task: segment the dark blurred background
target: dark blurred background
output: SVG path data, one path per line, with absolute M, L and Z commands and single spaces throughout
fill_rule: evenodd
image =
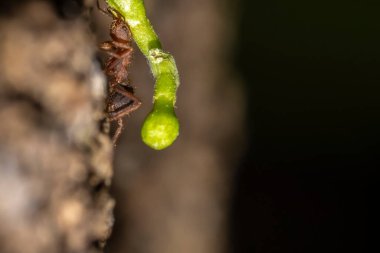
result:
M 380 104 L 379 99 L 380 21 L 378 12 L 380 5 L 378 1 L 304 1 L 296 0 L 284 1 L 270 0 L 266 1 L 240 1 L 235 59 L 236 68 L 244 80 L 248 104 L 247 122 L 249 131 L 249 148 L 235 176 L 235 187 L 230 209 L 230 236 L 233 252 L 340 252 L 349 251 L 364 252 L 368 245 L 368 235 L 370 192 L 378 182 L 379 121 Z
M 125 220 L 117 223 L 109 248 L 112 253 L 124 245 L 132 252 L 258 252 L 337 252 L 352 251 L 363 252 L 367 246 L 370 192 L 377 183 L 379 136 L 380 30 L 379 1 L 303 1 L 299 0 L 237 1 L 197 1 L 156 1 L 145 1 L 149 15 L 166 49 L 175 55 L 181 75 L 182 85 L 179 90 L 178 111 L 182 124 L 181 136 L 172 148 L 159 153 L 146 149 L 137 137 L 139 128 L 132 121 L 125 137 L 126 144 L 120 144 L 117 159 L 114 191 L 118 202 L 126 202 L 125 208 L 116 207 L 116 220 Z M 152 83 L 140 69 L 146 68 L 145 61 L 137 56 L 135 83 Z M 148 91 L 138 88 L 146 102 L 151 95 Z M 141 113 L 141 120 L 149 108 L 149 104 Z

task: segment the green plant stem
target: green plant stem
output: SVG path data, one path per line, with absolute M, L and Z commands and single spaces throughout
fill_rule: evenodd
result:
M 153 104 L 153 108 L 144 121 L 141 133 L 142 138 L 145 143 L 153 149 L 160 150 L 170 146 L 175 140 L 179 133 L 179 123 L 174 111 L 176 99 L 176 92 L 179 85 L 179 77 L 175 61 L 172 55 L 162 50 L 161 44 L 148 19 L 147 19 L 143 0 L 106 0 L 110 7 L 116 10 L 122 15 L 129 26 L 134 40 L 141 51 L 148 60 L 152 73 L 156 80 L 154 91 Z

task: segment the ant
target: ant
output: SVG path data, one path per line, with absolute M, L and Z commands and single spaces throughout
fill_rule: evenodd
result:
M 123 127 L 123 117 L 138 109 L 142 102 L 135 96 L 133 87 L 129 85 L 128 68 L 132 60 L 133 49 L 132 44 L 131 33 L 128 25 L 118 11 L 108 6 L 106 10 L 102 9 L 100 6 L 99 0 L 97 0 L 97 8 L 109 17 L 113 18 L 110 28 L 110 36 L 112 40 L 101 43 L 99 47 L 110 56 L 107 60 L 105 66 L 105 72 L 108 77 L 108 96 L 106 102 L 106 109 L 107 117 L 110 122 L 117 121 L 117 128 L 113 137 L 113 143 L 115 144 L 121 134 Z

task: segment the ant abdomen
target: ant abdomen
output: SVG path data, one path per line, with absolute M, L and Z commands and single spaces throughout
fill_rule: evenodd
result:
M 107 110 L 110 120 L 115 120 L 119 118 L 129 114 L 131 111 L 130 107 L 131 108 L 136 108 L 140 106 L 141 102 L 135 97 L 133 93 L 134 93 L 133 88 L 130 86 L 125 86 L 118 84 L 117 85 L 117 86 L 113 88 L 108 96 L 107 101 Z

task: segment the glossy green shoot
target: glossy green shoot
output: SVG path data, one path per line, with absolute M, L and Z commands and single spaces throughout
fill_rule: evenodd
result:
M 179 78 L 177 68 L 174 59 L 172 55 L 162 50 L 161 44 L 148 19 L 147 19 L 143 0 L 106 0 L 110 7 L 116 10 L 122 15 L 129 26 L 134 40 L 141 51 L 148 60 L 152 73 L 156 80 L 154 91 L 153 104 L 153 108 L 144 121 L 141 133 L 142 138 L 144 142 L 153 149 L 160 150 L 170 146 L 175 140 L 179 133 L 179 123 L 174 111 L 176 99 L 176 92 L 179 85 Z

